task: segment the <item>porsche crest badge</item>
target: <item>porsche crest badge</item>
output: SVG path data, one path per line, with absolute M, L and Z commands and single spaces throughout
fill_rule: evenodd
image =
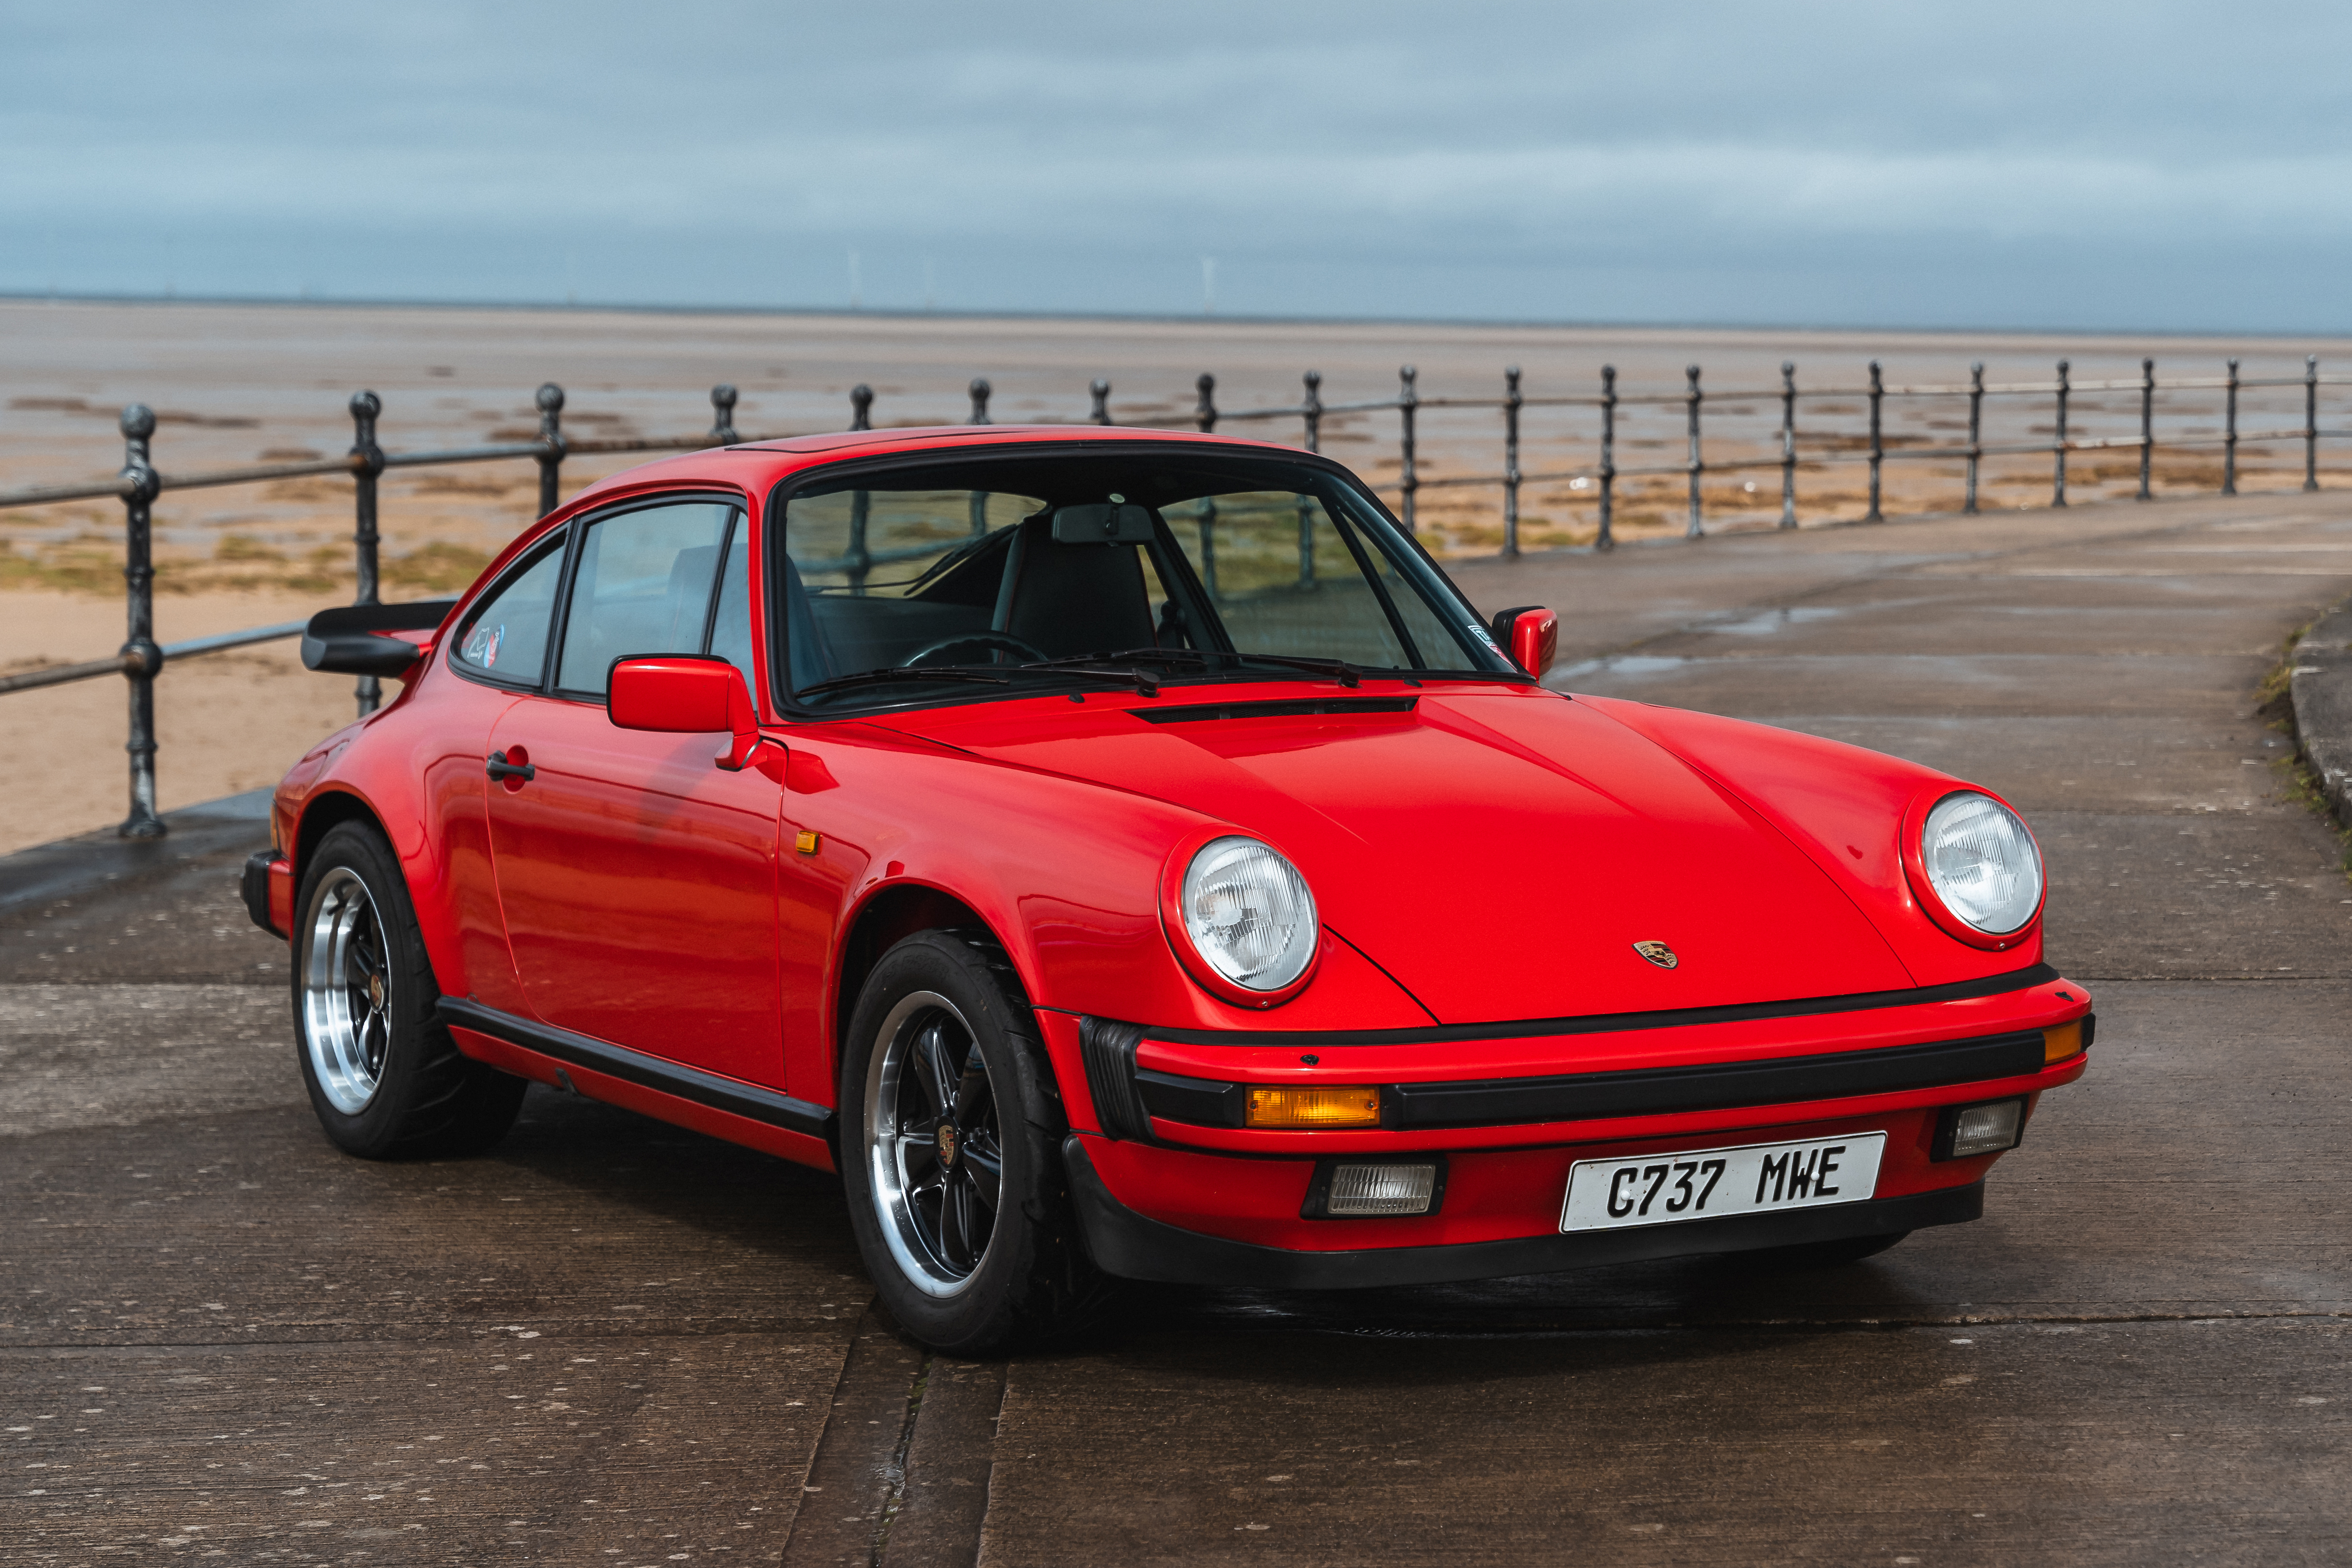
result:
M 1672 970 L 1678 966 L 1678 957 L 1665 942 L 1655 941 L 1637 941 L 1631 944 L 1639 955 L 1653 964 L 1663 969 Z

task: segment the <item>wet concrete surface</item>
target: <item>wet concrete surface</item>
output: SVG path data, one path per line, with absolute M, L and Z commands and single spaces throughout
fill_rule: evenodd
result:
M 336 1156 L 310 1122 L 287 1043 L 283 951 L 245 924 L 232 881 L 241 843 L 149 865 L 100 890 L 0 910 L 0 1559 L 16 1561 L 989 1563 L 2326 1563 L 2352 1561 L 2352 889 L 2329 828 L 2284 796 L 2278 736 L 2254 710 L 2255 688 L 2289 634 L 2352 586 L 2352 503 L 2326 495 L 2019 514 L 1530 560 L 1456 573 L 1480 602 L 1559 605 L 1571 689 L 1706 707 L 1910 754 L 2008 793 L 2033 820 L 2052 862 L 2051 958 L 2096 993 L 2102 1029 L 2090 1076 L 2052 1097 L 1990 1186 L 1988 1215 L 1843 1268 L 1790 1274 L 1706 1259 L 1382 1293 L 1141 1290 L 1071 1343 L 984 1367 L 924 1356 L 877 1332 L 831 1180 L 570 1098 L 533 1093 L 515 1138 L 486 1160 L 373 1166 Z

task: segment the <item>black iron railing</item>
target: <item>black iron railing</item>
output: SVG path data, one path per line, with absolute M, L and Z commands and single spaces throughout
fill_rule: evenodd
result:
M 2135 379 L 2076 382 L 2062 359 L 2051 382 L 1987 383 L 1978 363 L 1965 383 L 1888 385 L 1874 360 L 1864 385 L 1799 388 L 1793 363 L 1783 363 L 1778 388 L 1709 392 L 1692 364 L 1679 391 L 1620 393 L 1614 366 L 1601 366 L 1596 395 L 1528 395 L 1518 367 L 1506 368 L 1500 397 L 1422 395 L 1415 366 L 1402 365 L 1393 396 L 1326 404 L 1319 373 L 1306 371 L 1297 404 L 1220 409 L 1213 374 L 1198 375 L 1191 415 L 1166 422 L 1209 433 L 1232 424 L 1297 421 L 1300 445 L 1318 452 L 1327 419 L 1394 412 L 1398 478 L 1383 486 L 1405 527 L 1418 532 L 1420 494 L 1428 489 L 1489 489 L 1499 490 L 1503 557 L 1520 554 L 1521 493 L 1529 485 L 1581 481 L 1596 488 L 1598 551 L 1614 548 L 1620 480 L 1682 476 L 1686 485 L 1686 538 L 1705 535 L 1705 476 L 1778 469 L 1780 530 L 1799 526 L 1798 472 L 1839 464 L 1867 465 L 1867 521 L 1882 521 L 1885 463 L 1937 460 L 1963 465 L 1960 512 L 1977 512 L 1985 458 L 2045 455 L 2052 464 L 2050 506 L 2066 507 L 2068 454 L 2136 448 L 2138 500 L 2151 500 L 2158 394 L 2221 394 L 2222 425 L 2217 433 L 2166 436 L 2162 446 L 2221 448 L 2221 493 L 2237 494 L 2240 446 L 2301 442 L 2304 490 L 2316 489 L 2318 442 L 2352 434 L 2320 426 L 2320 390 L 2352 379 L 2321 375 L 2313 355 L 2299 377 L 2242 378 L 2233 358 L 2221 377 L 2158 378 L 2150 359 Z M 782 438 L 800 431 L 746 436 L 734 428 L 735 387 L 712 387 L 710 429 L 689 437 L 574 440 L 562 429 L 564 390 L 550 382 L 535 394 L 541 428 L 531 440 L 433 450 L 387 453 L 377 441 L 382 399 L 364 390 L 349 400 L 354 443 L 343 457 L 188 473 L 159 471 L 152 458 L 155 416 L 138 403 L 121 411 L 125 466 L 110 479 L 0 492 L 0 510 L 110 497 L 124 503 L 127 639 L 114 656 L 0 677 L 0 694 L 121 673 L 129 683 L 130 812 L 120 831 L 127 837 L 158 837 L 166 831 L 155 810 L 154 681 L 167 662 L 299 635 L 299 621 L 158 646 L 153 637 L 152 505 L 164 492 L 345 473 L 353 480 L 355 604 L 380 603 L 378 481 L 387 470 L 528 459 L 539 467 L 539 514 L 555 510 L 562 466 L 568 458 L 690 449 Z M 1502 465 L 1498 472 L 1423 477 L 1420 416 L 1430 409 L 1496 411 L 1501 417 Z M 1597 417 L 1596 459 L 1578 467 L 1527 471 L 1520 461 L 1528 410 L 1591 409 Z M 1705 410 L 1709 404 L 1780 404 L 1777 447 L 1769 456 L 1708 458 Z M 1616 460 L 1621 409 L 1682 406 L 1685 455 L 1680 462 L 1619 466 Z M 1966 400 L 1966 442 L 1888 445 L 1884 418 L 1887 399 Z M 1805 450 L 1798 426 L 1800 398 L 1867 402 L 1866 440 L 1859 451 L 1821 436 Z M 2136 393 L 2139 432 L 2130 437 L 2076 437 L 2070 433 L 2070 402 L 2077 394 Z M 1983 417 L 1986 398 L 2048 399 L 2053 421 L 2049 441 L 1985 442 Z M 2293 427 L 2242 430 L 2238 414 L 2243 389 L 2300 386 L 2304 419 Z M 854 515 L 850 552 L 837 562 L 812 563 L 861 578 L 872 566 L 931 551 L 868 551 Z M 1087 422 L 1113 426 L 1110 382 L 1091 381 Z M 850 430 L 870 429 L 875 394 L 862 383 L 850 391 Z M 972 379 L 965 424 L 990 425 L 991 383 Z M 377 679 L 362 677 L 353 694 L 362 717 L 381 702 Z M 975 501 L 974 531 L 985 526 Z

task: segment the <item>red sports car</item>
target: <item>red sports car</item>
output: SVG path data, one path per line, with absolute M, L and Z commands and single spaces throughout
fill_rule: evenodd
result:
M 367 1158 L 487 1147 L 536 1080 L 838 1173 L 881 1301 L 908 1332 L 942 1350 L 976 1354 L 1070 1321 L 1114 1279 L 1325 1288 L 1468 1279 L 1683 1254 L 1764 1251 L 1813 1263 L 1863 1257 L 1920 1227 L 1977 1217 L 1989 1167 L 2018 1141 L 2040 1093 L 2084 1071 L 2090 1000 L 2042 961 L 2042 866 L 2026 826 L 1997 795 L 1925 767 L 1782 730 L 1543 688 L 1556 623 L 1540 608 L 1482 615 L 1344 467 L 1291 448 L 1174 433 L 995 426 L 819 436 L 702 451 L 603 480 L 525 532 L 460 600 L 323 612 L 304 643 L 312 668 L 399 677 L 398 699 L 305 754 L 276 792 L 272 847 L 247 868 L 253 918 L 292 942 L 297 1060 L 329 1137 Z

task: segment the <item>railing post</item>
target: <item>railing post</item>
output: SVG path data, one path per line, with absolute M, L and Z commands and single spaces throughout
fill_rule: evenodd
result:
M 2225 448 L 2225 463 L 2222 494 L 2233 496 L 2237 493 L 2235 451 L 2238 441 L 2238 405 L 2240 361 L 2232 357 L 2227 363 Z
M 1601 426 L 1599 473 L 1599 523 L 1595 544 L 1596 552 L 1613 551 L 1613 484 L 1615 474 L 1613 460 L 1614 418 L 1617 401 L 1614 385 L 1616 373 L 1612 364 L 1601 367 Z
M 992 423 L 988 407 L 992 387 L 985 378 L 974 377 L 969 384 L 971 409 L 967 423 L 973 426 L 984 426 Z M 987 492 L 974 491 L 969 495 L 969 515 L 970 533 L 976 539 L 987 532 Z
M 2068 405 L 2070 391 L 2070 367 L 2068 360 L 2061 359 L 2056 364 L 2055 415 L 2053 452 L 2053 485 L 2052 507 L 2066 508 L 2066 465 L 2068 426 Z
M 1203 587 L 1213 604 L 1220 600 L 1220 594 L 1214 531 L 1217 514 L 1214 499 L 1203 497 L 1197 502 L 1197 521 L 1201 549 L 1200 574 Z
M 849 428 L 853 431 L 867 431 L 871 429 L 870 412 L 875 395 L 869 385 L 861 383 L 853 386 L 850 393 L 853 417 Z
M 2303 489 L 2315 492 L 2319 488 L 2316 477 L 2316 456 L 2317 425 L 2316 420 L 2317 363 L 2316 355 L 2307 355 L 2305 382 L 2305 475 Z
M 739 398 L 738 389 L 730 384 L 719 384 L 712 387 L 709 396 L 714 411 L 714 422 L 709 436 L 712 446 L 730 446 L 737 443 L 739 437 L 734 426 L 733 416 Z
M 378 479 L 385 466 L 384 456 L 376 439 L 376 421 L 383 408 L 380 397 L 372 391 L 364 390 L 352 395 L 348 407 L 354 422 L 355 438 L 352 449 L 355 492 L 355 605 L 380 604 Z M 353 690 L 359 717 L 376 711 L 381 700 L 380 679 L 369 674 L 359 678 Z
M 1299 377 L 1299 384 L 1306 389 L 1298 401 L 1298 416 L 1303 424 L 1307 451 L 1319 453 L 1323 448 L 1323 372 L 1310 369 Z M 1303 495 L 1298 500 L 1298 586 L 1311 591 L 1315 585 L 1315 546 L 1314 518 Z
M 1883 447 L 1882 427 L 1883 380 L 1880 362 L 1874 360 L 1869 364 L 1868 419 L 1869 423 L 1868 482 L 1868 508 L 1864 521 L 1881 522 Z
M 1976 515 L 1979 511 L 1979 487 L 1982 452 L 1981 435 L 1981 413 L 1984 395 L 1984 366 L 1982 362 L 1974 362 L 1970 370 L 1969 426 L 1964 515 Z
M 1416 462 L 1417 370 L 1412 364 L 1400 366 L 1401 389 L 1398 403 L 1401 417 L 1401 517 L 1408 533 L 1417 536 L 1416 500 L 1419 485 Z
M 534 397 L 541 413 L 540 440 L 542 448 L 536 459 L 540 468 L 539 514 L 543 517 L 555 510 L 558 503 L 558 474 L 567 446 L 560 426 L 561 413 L 566 398 L 561 386 L 551 382 L 541 384 Z
M 1781 370 L 1783 380 L 1781 398 L 1783 408 L 1781 434 L 1781 513 L 1778 527 L 1794 530 L 1798 525 L 1795 505 L 1796 440 L 1795 434 L 1795 410 L 1797 395 L 1793 362 L 1784 362 Z
M 1108 426 L 1113 424 L 1108 402 L 1112 384 L 1106 379 L 1096 378 L 1090 384 L 1092 405 L 1090 418 L 1095 425 Z
M 2144 357 L 2141 383 L 2140 439 L 2138 483 L 2136 499 L 2143 502 L 2151 499 L 2152 458 L 2154 449 L 2153 425 L 2153 402 L 2155 390 L 2154 360 Z
M 1506 367 L 1504 510 L 1504 542 L 1502 554 L 1507 558 L 1517 558 L 1520 552 L 1518 534 L 1521 475 L 1519 457 L 1522 397 L 1520 366 Z
M 1692 539 L 1703 538 L 1701 481 L 1704 466 L 1701 441 L 1701 366 L 1693 364 L 1686 367 L 1687 387 L 1686 396 L 1688 426 L 1688 516 L 1685 537 Z
M 154 414 L 144 405 L 133 404 L 123 408 L 119 424 L 126 444 L 126 460 L 121 477 L 126 483 L 126 612 L 128 637 L 121 650 L 129 688 L 129 812 L 118 833 L 125 838 L 155 838 L 168 831 L 157 814 L 153 684 L 164 659 L 154 639 L 152 549 L 152 506 L 161 485 L 151 460 L 149 442 L 155 426 Z
M 1216 510 L 1213 500 L 1205 497 L 1200 500 L 1197 519 L 1201 546 L 1201 572 L 1203 586 L 1213 603 L 1218 598 L 1214 532 Z M 1203 372 L 1196 379 L 1196 427 L 1202 433 L 1213 433 L 1219 417 L 1213 398 L 1215 382 L 1213 374 Z M 1108 384 L 1097 381 L 1105 397 L 1108 394 Z

